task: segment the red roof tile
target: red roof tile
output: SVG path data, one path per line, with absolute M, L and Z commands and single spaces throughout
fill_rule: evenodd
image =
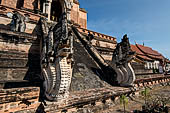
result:
M 137 45 L 132 45 L 131 43 L 131 47 L 132 51 L 136 52 L 136 56 L 145 60 L 153 61 L 152 60 L 152 59 L 148 57 L 135 46 Z
M 138 49 L 149 57 L 154 58 L 152 59 L 157 59 L 164 60 L 164 59 L 163 55 L 149 47 L 144 46 L 139 44 L 136 44 L 136 46 Z

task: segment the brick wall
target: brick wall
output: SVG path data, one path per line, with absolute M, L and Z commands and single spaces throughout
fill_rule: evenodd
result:
M 78 23 L 79 11 L 79 5 L 74 3 L 72 8 L 71 11 L 71 20 L 72 20 L 76 23 Z
M 15 8 L 19 8 L 23 7 L 24 8 L 33 10 L 38 8 L 39 10 L 40 8 L 40 2 L 37 0 L 2 0 L 2 3 L 0 4 L 10 7 Z M 78 24 L 83 28 L 87 28 L 87 12 L 84 11 L 86 10 L 79 8 L 79 4 L 75 3 L 73 3 L 73 7 L 71 11 L 71 20 L 75 22 L 74 23 Z M 38 20 L 39 18 L 37 16 L 30 14 L 30 18 L 34 20 Z M 10 12 L 10 10 L 7 11 Z M 42 6 L 42 3 L 41 4 Z
M 17 7 L 17 4 L 18 0 L 2 0 L 1 3 L 2 5 L 9 6 L 15 8 Z
M 5 29 L 10 30 L 10 25 L 8 24 L 10 24 L 12 19 L 1 17 L 0 18 L 1 22 L 0 20 L 0 27 L 1 29 Z M 37 29 L 36 24 L 26 23 L 26 31 L 24 32 L 36 35 L 36 33 Z
M 84 11 L 84 9 L 79 9 L 79 22 L 78 22 L 82 28 L 87 28 L 87 12 Z
M 1 4 L 4 5 L 9 6 L 15 8 L 19 8 L 23 7 L 28 9 L 32 9 L 33 11 L 34 7 L 36 8 L 40 8 L 40 2 L 37 0 L 2 0 Z
M 6 113 L 13 112 L 11 113 L 18 112 L 23 110 L 32 109 L 36 109 L 39 105 L 40 103 L 38 102 L 40 89 L 36 87 L 27 87 L 29 88 L 24 88 L 8 89 L 0 89 L 0 113 Z
M 87 28 L 87 12 L 86 12 L 83 10 L 79 8 L 79 4 L 74 3 L 73 6 L 72 10 L 71 11 L 71 20 L 75 22 L 74 23 L 78 24 L 83 28 Z
M 38 8 L 38 0 L 24 0 L 24 8 L 31 9 L 33 10 L 35 8 L 33 7 Z
M 38 77 L 40 74 L 40 63 L 39 48 L 39 40 L 37 39 L 33 39 L 37 37 L 23 33 L 19 33 L 1 29 L 0 32 L 1 37 L 0 38 L 0 80 L 21 80 L 25 79 L 29 80 L 34 79 L 34 78 L 37 74 Z M 24 39 L 24 35 L 26 36 Z

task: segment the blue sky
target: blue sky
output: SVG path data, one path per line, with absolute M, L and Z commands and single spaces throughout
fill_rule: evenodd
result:
M 130 39 L 131 44 L 135 44 L 135 41 L 140 44 L 142 45 L 144 41 L 145 46 L 149 46 L 163 54 L 166 57 L 170 58 L 170 0 L 79 0 L 81 8 L 85 8 L 88 12 L 88 29 L 92 30 L 116 37 L 118 42 L 120 42 L 120 39 L 124 36 L 122 35 L 127 34 Z

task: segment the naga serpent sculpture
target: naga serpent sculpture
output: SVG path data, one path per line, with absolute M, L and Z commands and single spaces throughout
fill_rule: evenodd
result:
M 44 80 L 44 84 L 45 94 L 48 100 L 60 100 L 64 99 L 68 97 L 69 90 L 72 77 L 73 53 L 73 33 L 74 33 L 76 37 L 77 37 L 88 52 L 89 54 L 94 60 L 100 66 L 104 73 L 105 78 L 106 78 L 111 82 L 116 85 L 116 83 L 121 86 L 132 86 L 134 81 L 135 81 L 135 75 L 130 63 L 133 57 L 134 53 L 131 49 L 129 41 L 126 34 L 123 38 L 122 42 L 118 43 L 116 49 L 114 50 L 111 64 L 108 64 L 96 49 L 92 45 L 89 41 L 91 35 L 86 36 L 86 37 L 81 34 L 77 29 L 77 28 L 67 23 L 66 17 L 65 13 L 64 13 L 60 22 L 56 24 L 54 22 L 52 25 L 48 25 L 48 24 L 45 19 L 41 19 L 41 28 L 43 33 L 41 57 L 41 63 Z
M 134 54 L 131 49 L 130 46 L 129 39 L 128 41 L 127 35 L 124 36 L 121 43 L 117 44 L 117 46 L 114 52 L 113 53 L 112 62 L 109 64 L 107 63 L 97 50 L 90 42 L 93 38 L 94 36 L 90 34 L 87 36 L 82 35 L 77 28 L 73 26 L 69 20 L 68 15 L 69 14 L 66 9 L 61 16 L 58 23 L 54 22 L 47 22 L 47 20 L 43 18 L 40 19 L 41 33 L 41 56 L 40 60 L 43 79 L 44 80 L 43 84 L 45 97 L 49 100 L 52 101 L 57 101 L 65 99 L 69 96 L 69 90 L 71 82 L 72 77 L 73 63 L 73 34 L 79 39 L 81 44 L 82 44 L 89 54 L 100 67 L 104 74 L 104 77 L 109 80 L 109 83 L 117 85 L 117 83 L 122 86 L 132 86 L 135 79 L 135 75 L 130 63 Z M 64 6 L 68 7 L 71 6 L 67 4 Z
M 118 43 L 116 47 L 116 48 L 113 53 L 112 62 L 111 64 L 113 68 L 116 72 L 117 74 L 117 78 L 118 84 L 120 84 L 122 86 L 132 86 L 134 81 L 135 81 L 135 75 L 134 70 L 133 70 L 131 65 L 130 62 L 133 58 L 134 52 L 132 52 L 130 45 L 129 40 L 127 36 L 128 35 L 124 35 L 123 40 L 122 38 L 122 42 Z
M 44 79 L 44 83 L 43 84 L 45 91 L 45 96 L 46 96 L 48 100 L 60 100 L 68 97 L 68 91 L 70 86 L 72 75 L 72 70 L 73 60 L 72 56 L 73 52 L 73 36 L 68 26 L 66 15 L 66 13 L 64 13 L 63 12 L 61 21 L 56 24 L 54 22 L 53 25 L 48 25 L 48 24 L 45 19 L 41 19 L 40 22 L 41 22 L 41 26 L 43 37 L 42 41 L 41 62 L 42 71 Z
M 131 66 L 130 62 L 133 58 L 134 54 L 134 52 L 132 52 L 130 45 L 129 40 L 127 37 L 127 35 L 124 35 L 122 42 L 118 43 L 116 48 L 113 53 L 112 60 L 113 61 L 108 64 L 96 49 L 90 44 L 88 39 L 90 39 L 91 34 L 87 36 L 89 38 L 85 38 L 74 26 L 73 29 L 73 30 L 75 34 L 79 39 L 89 53 L 96 62 L 99 65 L 103 72 L 105 77 L 108 81 L 109 83 L 113 85 L 128 86 L 133 86 L 134 80 L 135 82 L 135 74 Z

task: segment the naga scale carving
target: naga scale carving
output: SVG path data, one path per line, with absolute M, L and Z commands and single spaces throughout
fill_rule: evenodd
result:
M 63 13 L 62 18 L 60 22 L 56 24 L 54 22 L 52 25 L 48 25 L 48 24 L 45 19 L 41 19 L 41 27 L 43 34 L 42 44 L 41 63 L 44 80 L 44 83 L 43 83 L 45 91 L 45 96 L 50 100 L 60 100 L 65 98 L 68 96 L 68 92 L 70 85 L 72 76 L 72 72 L 73 58 L 72 60 L 73 48 L 73 37 L 67 22 L 66 13 Z

